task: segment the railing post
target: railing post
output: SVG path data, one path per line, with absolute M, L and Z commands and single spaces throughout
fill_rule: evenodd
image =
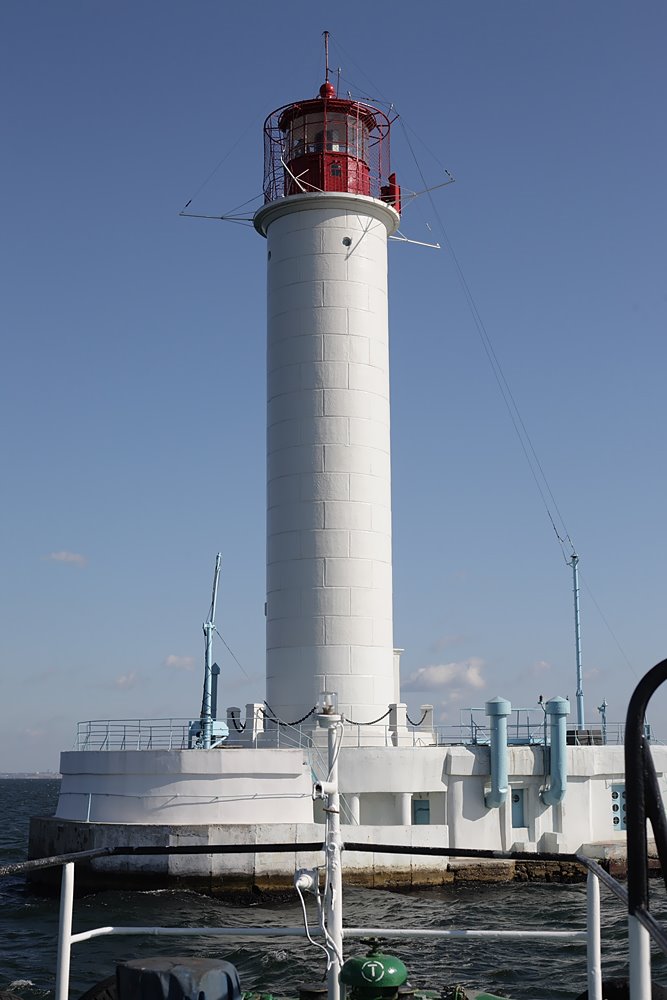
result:
M 333 790 L 327 794 L 325 818 L 325 842 L 327 881 L 325 893 L 324 906 L 328 943 L 330 947 L 330 963 L 327 974 L 328 1000 L 341 1000 L 339 977 L 342 964 L 343 934 L 342 866 L 341 853 L 342 843 L 340 831 L 340 801 L 338 785 L 338 741 L 342 739 L 343 732 L 340 717 L 332 717 L 337 718 L 337 722 L 330 724 L 327 732 L 328 748 L 328 782 Z
M 587 877 L 587 968 L 588 996 L 589 1000 L 603 1000 L 602 987 L 600 925 L 600 894 L 598 878 L 589 869 Z
M 639 922 L 635 916 L 629 914 L 628 919 L 629 978 L 630 982 L 630 1000 L 651 1000 L 652 991 L 651 976 L 650 934 Z
M 73 899 L 74 893 L 74 862 L 68 862 L 63 867 L 62 873 L 59 918 L 55 1000 L 68 1000 L 72 926 Z

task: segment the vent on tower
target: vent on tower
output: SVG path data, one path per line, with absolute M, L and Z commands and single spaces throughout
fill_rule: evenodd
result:
M 290 195 L 323 192 L 342 192 L 381 198 L 399 208 L 400 196 L 394 177 L 389 196 L 390 176 L 389 143 L 390 123 L 386 115 L 377 108 L 349 99 L 339 99 L 331 82 L 326 82 L 320 89 L 318 98 L 290 104 L 274 111 L 265 122 L 264 196 L 267 203 Z

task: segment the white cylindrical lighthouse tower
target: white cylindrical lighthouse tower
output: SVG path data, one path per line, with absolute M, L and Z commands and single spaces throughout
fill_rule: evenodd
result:
M 338 99 L 330 82 L 324 83 L 317 98 L 286 106 L 271 114 L 265 124 L 265 204 L 253 219 L 256 229 L 268 239 L 268 445 L 267 580 L 267 703 L 282 720 L 293 721 L 308 713 L 323 690 L 338 692 L 339 710 L 354 721 L 368 722 L 382 715 L 399 697 L 393 662 L 389 374 L 387 295 L 387 238 L 399 225 L 399 190 L 389 166 L 389 122 L 381 110 L 355 101 Z

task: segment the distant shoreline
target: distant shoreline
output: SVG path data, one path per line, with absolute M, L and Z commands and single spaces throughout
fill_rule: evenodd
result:
M 61 774 L 57 772 L 18 772 L 14 773 L 0 773 L 0 780 L 9 779 L 29 779 L 38 780 L 59 779 L 61 778 Z

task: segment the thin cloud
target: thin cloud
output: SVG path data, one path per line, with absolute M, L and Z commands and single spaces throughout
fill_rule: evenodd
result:
M 63 679 L 76 677 L 89 672 L 84 665 L 74 666 L 60 666 L 47 667 L 41 670 L 32 672 L 26 676 L 26 681 L 33 683 L 46 683 L 53 682 L 62 683 Z
M 47 732 L 43 729 L 27 728 L 23 731 L 23 735 L 28 738 L 32 741 L 38 741 L 43 739 Z
M 528 669 L 528 673 L 533 676 L 541 676 L 552 669 L 552 664 L 545 660 L 540 660 L 534 662 Z
M 195 665 L 193 656 L 182 656 L 171 654 L 164 659 L 164 665 L 168 668 L 179 670 L 192 671 Z
M 136 672 L 130 672 L 128 673 L 117 676 L 114 681 L 114 686 L 119 689 L 124 690 L 129 689 L 135 686 L 137 680 L 137 676 Z
M 481 658 L 472 657 L 464 661 L 433 665 L 420 668 L 411 674 L 403 685 L 403 689 L 407 691 L 438 691 L 454 682 L 458 685 L 464 685 L 475 689 L 479 689 L 485 686 L 486 682 L 480 673 L 485 663 Z
M 48 556 L 44 557 L 47 560 L 72 565 L 80 569 L 84 568 L 87 563 L 87 559 L 84 555 L 66 550 L 55 552 L 51 552 Z

